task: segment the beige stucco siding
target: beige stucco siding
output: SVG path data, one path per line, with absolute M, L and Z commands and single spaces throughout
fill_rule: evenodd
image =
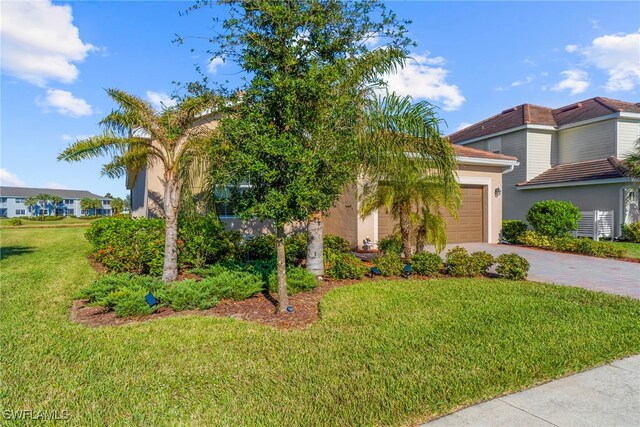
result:
M 589 160 L 603 159 L 607 157 L 616 155 L 616 131 L 617 127 L 616 120 L 606 120 L 601 122 L 564 129 L 559 131 L 558 139 L 559 157 L 559 163 L 571 163 Z
M 633 150 L 634 146 L 640 137 L 640 120 L 617 120 L 617 150 L 616 157 L 620 158 L 624 158 Z

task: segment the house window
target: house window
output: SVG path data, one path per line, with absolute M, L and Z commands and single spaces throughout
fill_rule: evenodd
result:
M 15 201 L 16 204 L 24 204 L 25 200 L 25 198 L 16 198 Z
M 0 199 L 0 203 L 4 203 L 3 204 L 7 202 L 7 198 L 5 197 L 1 198 Z
M 67 215 L 75 215 L 74 209 L 67 209 Z
M 215 192 L 215 198 L 216 196 L 215 204 L 216 214 L 220 217 L 237 217 L 235 206 L 233 200 L 234 192 L 241 191 L 242 185 L 239 188 L 234 186 L 222 186 L 217 188 Z
M 16 209 L 15 211 L 15 215 L 19 215 L 22 216 L 26 215 L 25 209 Z
M 110 201 L 108 200 L 103 200 L 102 203 L 104 205 L 110 205 Z
M 6 217 L 8 216 L 8 212 L 7 208 L 0 208 L 0 217 Z
M 502 153 L 501 152 L 501 139 L 502 138 L 498 137 L 496 138 L 492 138 L 487 141 L 487 151 L 498 154 Z
M 72 199 L 66 199 L 62 202 L 66 205 L 72 205 L 74 204 L 74 200 Z

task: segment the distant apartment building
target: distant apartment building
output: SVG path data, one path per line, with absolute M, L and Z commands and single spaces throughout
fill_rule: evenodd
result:
M 70 190 L 0 186 L 0 217 L 15 217 L 48 215 L 65 216 L 89 216 L 96 215 L 109 216 L 113 213 L 110 205 L 111 199 L 82 190 Z M 45 194 L 59 197 L 63 200 L 55 206 L 51 200 L 41 201 L 34 205 L 28 206 L 26 202 L 29 197 L 36 197 L 41 194 Z M 94 209 L 82 210 L 80 201 L 85 198 L 98 199 L 101 203 L 101 208 Z

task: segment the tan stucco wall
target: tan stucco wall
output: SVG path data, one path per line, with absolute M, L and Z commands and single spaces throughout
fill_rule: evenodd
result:
M 352 186 L 342 195 L 334 208 L 330 209 L 323 221 L 323 233 L 338 235 L 344 238 L 353 246 L 357 246 L 360 239 L 358 231 L 359 227 L 358 206 L 356 191 L 355 186 Z

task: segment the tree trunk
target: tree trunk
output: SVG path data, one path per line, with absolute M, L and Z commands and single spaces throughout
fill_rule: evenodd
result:
M 307 270 L 308 271 L 316 276 L 320 276 L 324 274 L 323 243 L 323 231 L 322 212 L 314 212 L 310 217 L 307 228 L 308 234 L 308 242 L 306 266 Z
M 178 226 L 177 222 L 180 193 L 180 184 L 175 177 L 170 176 L 165 180 L 164 187 L 164 206 L 166 226 L 165 233 L 165 243 L 164 260 L 162 280 L 168 282 L 176 280 L 178 275 L 177 249 L 178 231 Z
M 399 221 L 400 229 L 402 240 L 402 245 L 405 258 L 409 258 L 412 256 L 411 239 L 411 227 L 412 227 L 410 219 L 410 209 L 405 206 L 401 206 L 399 213 Z
M 289 305 L 287 289 L 286 276 L 285 244 L 285 232 L 283 226 L 280 225 L 276 227 L 276 232 L 277 238 L 276 243 L 277 265 L 278 293 L 278 298 L 277 311 L 280 313 L 285 313 Z
M 417 230 L 416 235 L 416 253 L 424 252 L 426 244 L 426 230 L 424 226 L 420 226 Z

